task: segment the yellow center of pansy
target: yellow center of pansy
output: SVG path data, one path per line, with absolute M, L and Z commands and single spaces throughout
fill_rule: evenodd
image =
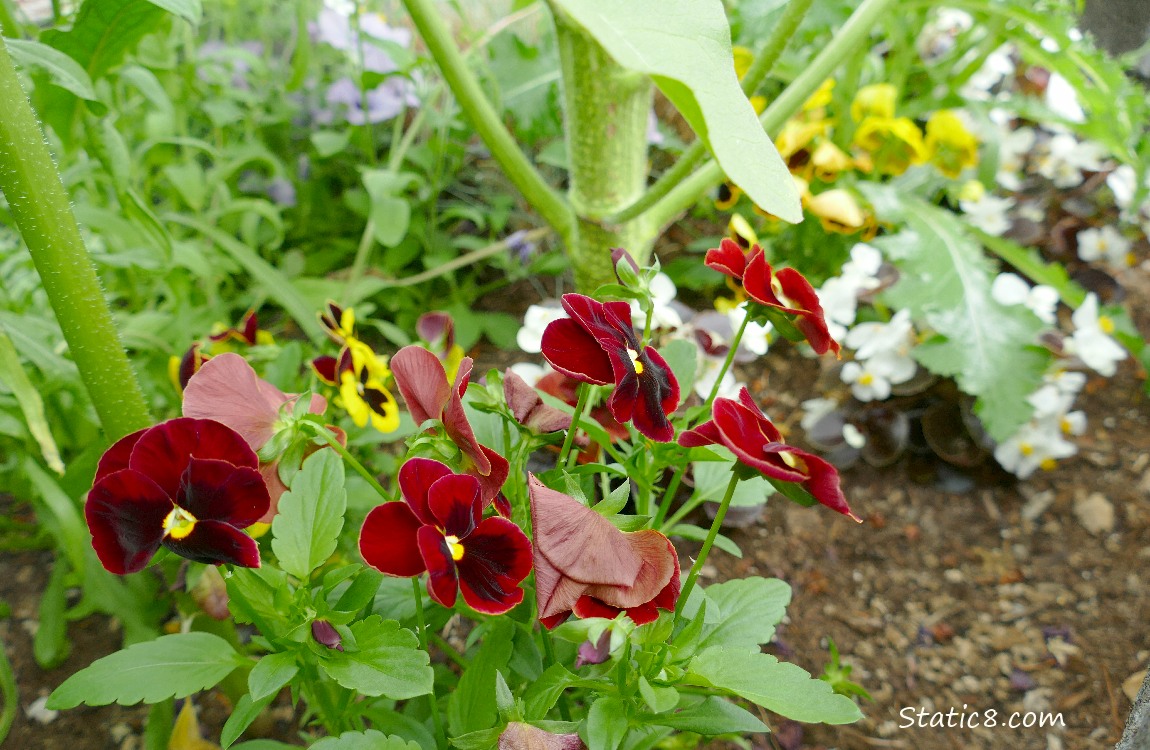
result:
M 874 376 L 870 373 L 863 373 L 858 379 L 858 383 L 861 385 L 871 385 L 874 381 Z
M 1019 445 L 1019 452 L 1024 456 L 1029 456 L 1033 454 L 1034 450 L 1033 446 L 1029 443 L 1024 442 Z
M 190 535 L 194 529 L 197 519 L 188 511 L 176 505 L 164 520 L 163 525 L 165 535 L 177 540 L 183 539 Z
M 1104 333 L 1109 334 L 1114 332 L 1115 327 L 1112 319 L 1107 316 L 1100 316 L 1098 320 L 1099 327 Z
M 445 539 L 451 558 L 458 563 L 464 556 L 464 548 L 457 537 L 453 535 L 447 535 Z
M 639 353 L 633 349 L 627 348 L 626 351 L 633 365 L 636 374 L 639 375 L 643 373 L 644 369 L 643 363 L 639 361 Z

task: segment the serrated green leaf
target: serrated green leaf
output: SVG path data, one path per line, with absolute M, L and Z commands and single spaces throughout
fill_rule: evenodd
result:
M 657 714 L 669 711 L 678 704 L 680 697 L 678 691 L 671 687 L 652 686 L 644 676 L 640 675 L 638 684 L 641 697 L 650 709 Z
M 275 698 L 275 694 L 271 693 L 255 701 L 249 693 L 242 696 L 229 716 L 221 730 L 221 746 L 225 750 L 234 743 L 259 715 Z
M 846 724 L 862 718 L 861 710 L 847 697 L 835 694 L 828 683 L 811 677 L 809 673 L 795 665 L 778 661 L 775 657 L 753 649 L 716 646 L 699 653 L 691 660 L 688 671 L 682 681 L 686 683 L 725 690 L 793 720 L 810 723 Z
M 311 750 L 421 750 L 420 745 L 415 742 L 406 740 L 398 736 L 388 736 L 376 730 L 369 729 L 363 732 L 347 732 L 336 737 L 328 737 L 320 740 L 311 746 Z
M 291 593 L 286 573 L 269 565 L 264 565 L 257 569 L 235 567 L 225 579 L 229 597 L 229 607 L 234 618 L 239 622 L 254 624 L 265 637 L 276 637 L 284 625 L 291 599 Z
M 530 684 L 524 696 L 525 706 L 525 717 L 528 721 L 535 722 L 544 718 L 554 706 L 562 692 L 576 680 L 576 676 L 561 664 L 555 664 L 544 671 L 541 677 Z
M 49 697 L 48 707 L 52 709 L 72 708 L 83 703 L 93 706 L 106 705 L 114 702 L 123 705 L 132 705 L 140 702 L 155 703 L 170 697 L 182 698 L 215 685 L 239 666 L 239 656 L 227 641 L 209 633 L 192 632 L 164 636 L 152 641 L 137 644 L 103 658 L 65 680 Z
M 641 721 L 708 736 L 733 733 L 743 734 L 768 732 L 769 728 L 750 712 L 720 697 L 712 696 L 699 703 L 676 712 L 641 717 Z
M 500 727 L 481 730 L 450 738 L 450 744 L 460 750 L 490 750 L 497 747 L 501 735 L 504 730 Z
M 98 101 L 90 76 L 75 59 L 59 50 L 37 41 L 18 39 L 6 39 L 5 43 L 15 63 L 22 67 L 30 67 L 42 71 L 47 75 L 50 82 L 85 100 Z
M 374 615 L 349 626 L 356 642 L 356 650 L 339 651 L 327 650 L 320 659 L 321 668 L 343 687 L 371 696 L 383 696 L 397 700 L 411 698 L 431 693 L 433 676 L 427 653 L 419 648 L 416 636 L 411 632 L 400 627 L 398 622 Z
M 565 10 L 599 42 L 622 67 L 648 74 L 711 150 L 723 171 L 761 208 L 789 222 L 802 222 L 802 211 L 793 180 L 773 144 L 764 131 L 735 74 L 729 27 L 722 0 L 632 0 L 622 3 L 611 0 L 555 0 Z
M 1041 386 L 1043 373 L 1052 356 L 1034 346 L 1043 323 L 1030 311 L 1021 306 L 1006 307 L 993 300 L 990 291 L 994 268 L 956 215 L 920 199 L 897 193 L 887 187 L 864 184 L 861 188 L 884 221 L 906 221 L 907 231 L 875 241 L 900 272 L 900 280 L 882 296 L 887 304 L 896 309 L 910 309 L 913 319 L 938 334 L 912 350 L 916 360 L 936 374 L 955 377 L 962 390 L 978 398 L 975 409 L 992 438 L 1005 440 L 1030 418 L 1034 409 L 1026 398 Z
M 314 570 L 327 561 L 335 550 L 343 526 L 346 507 L 346 495 L 342 457 L 333 450 L 319 450 L 307 459 L 293 479 L 291 489 L 283 494 L 279 502 L 279 510 L 272 524 L 272 548 L 283 570 L 305 582 Z
M 699 649 L 722 645 L 731 647 L 754 646 L 767 643 L 774 637 L 775 626 L 782 621 L 791 598 L 791 588 L 785 581 L 752 577 L 733 580 L 709 586 L 704 590 L 708 605 L 707 612 L 709 621 L 716 623 L 713 627 L 708 624 L 705 628 Z
M 275 694 L 291 680 L 300 670 L 295 655 L 289 652 L 279 652 L 262 656 L 248 676 L 248 688 L 253 700 L 258 701 L 265 697 Z
M 601 697 L 593 703 L 588 713 L 586 728 L 586 740 L 588 747 L 598 750 L 614 750 L 621 745 L 629 727 L 628 718 L 627 703 L 616 697 Z

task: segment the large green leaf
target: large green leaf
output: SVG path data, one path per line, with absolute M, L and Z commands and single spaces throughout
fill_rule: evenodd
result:
M 54 709 L 72 708 L 82 703 L 94 706 L 116 703 L 129 706 L 140 702 L 155 703 L 172 697 L 181 698 L 216 685 L 244 661 L 227 641 L 208 633 L 192 632 L 164 636 L 152 641 L 137 644 L 103 658 L 65 680 L 49 697 L 48 707 Z
M 750 712 L 722 698 L 712 696 L 699 703 L 676 712 L 641 717 L 642 722 L 665 726 L 684 731 L 710 736 L 732 733 L 769 733 L 769 728 Z
M 400 628 L 398 622 L 374 615 L 349 626 L 355 639 L 355 650 L 346 643 L 347 651 L 328 650 L 321 657 L 321 668 L 343 687 L 370 696 L 383 696 L 396 700 L 412 698 L 430 693 L 432 689 L 433 675 L 427 652 L 419 649 L 417 638 L 412 632 Z
M 728 691 L 776 713 L 797 721 L 809 723 L 847 724 L 862 718 L 862 713 L 851 699 L 834 693 L 829 683 L 811 677 L 806 671 L 795 665 L 778 661 L 775 657 L 753 649 L 716 646 L 703 651 L 692 660 L 684 682 Z
M 388 736 L 376 730 L 370 729 L 363 732 L 347 732 L 336 737 L 323 738 L 311 746 L 311 750 L 420 750 L 420 745 L 415 742 L 406 740 L 398 736 Z
M 940 375 L 953 376 L 964 391 L 977 397 L 975 411 L 992 437 L 1000 442 L 1014 433 L 1034 412 L 1026 398 L 1040 387 L 1050 355 L 1034 345 L 1043 323 L 1024 306 L 1002 306 L 989 294 L 995 269 L 955 214 L 914 197 L 900 194 L 890 187 L 861 186 L 882 221 L 906 222 L 906 231 L 874 241 L 900 271 L 900 280 L 883 295 L 886 303 L 896 309 L 909 309 L 916 323 L 925 325 L 937 334 L 914 349 L 913 355 L 924 367 Z
M 81 98 L 93 101 L 97 100 L 91 79 L 86 70 L 72 57 L 59 50 L 37 41 L 18 39 L 6 39 L 5 43 L 14 61 L 20 66 L 34 68 L 46 74 L 50 82 Z
M 730 30 L 721 0 L 554 0 L 583 27 L 625 68 L 648 74 L 710 148 L 721 168 L 759 207 L 789 222 L 802 221 L 800 200 L 789 173 L 740 86 L 734 68 Z
M 775 627 L 783 618 L 791 597 L 791 588 L 785 581 L 752 577 L 733 580 L 707 587 L 704 592 L 708 603 L 704 628 L 704 634 L 699 646 L 700 650 L 713 646 L 748 647 L 768 643 L 774 636 Z
M 274 519 L 272 547 L 283 570 L 305 582 L 312 572 L 326 561 L 335 550 L 343 526 L 346 496 L 342 458 L 333 450 L 319 450 L 307 459 L 292 480 L 291 490 L 283 494 L 279 502 L 279 511 Z

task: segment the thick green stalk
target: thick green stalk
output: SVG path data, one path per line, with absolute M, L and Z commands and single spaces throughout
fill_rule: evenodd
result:
M 855 52 L 858 46 L 866 41 L 875 22 L 895 4 L 895 0 L 864 0 L 829 43 L 766 109 L 759 118 L 764 128 L 773 138 L 785 123 L 835 70 L 844 59 Z M 722 181 L 724 173 L 715 161 L 711 160 L 690 177 L 684 180 L 649 210 L 647 218 L 656 227 L 664 227 L 674 221 L 697 201 L 698 197 Z
M 71 205 L 32 109 L 19 83 L 15 69 L 4 43 L 0 40 L 0 186 L 31 255 L 71 353 L 108 438 L 114 440 L 150 425 L 152 420 L 139 385 L 119 339 L 95 269 L 83 243 Z
M 531 206 L 570 244 L 576 233 L 576 219 L 571 207 L 543 178 L 521 150 L 484 94 L 479 83 L 473 75 L 442 17 L 442 10 L 431 0 L 403 0 L 405 6 L 458 102 L 497 161 Z
M 615 223 L 609 218 L 642 196 L 648 177 L 648 123 L 652 105 L 653 85 L 648 77 L 621 67 L 598 42 L 557 7 L 553 7 L 562 77 L 569 173 L 568 199 L 580 222 L 575 241 L 568 246 L 578 290 L 590 294 L 597 286 L 615 279 L 609 251 L 615 247 L 625 247 L 642 266 L 651 254 L 653 236 L 642 219 Z

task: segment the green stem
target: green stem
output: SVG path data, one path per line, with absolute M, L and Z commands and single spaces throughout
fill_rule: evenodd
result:
M 505 172 L 533 208 L 568 242 L 576 236 L 576 221 L 573 209 L 543 178 L 531 163 L 503 124 L 501 117 L 486 98 L 478 81 L 469 69 L 443 18 L 442 8 L 431 0 L 403 0 L 404 5 L 462 109 Z
M 743 336 L 750 320 L 750 310 L 746 309 L 742 322 L 733 339 L 731 340 L 729 350 L 705 403 L 705 407 L 710 408 L 718 394 L 723 378 L 730 368 L 732 364 Z
M 16 716 L 19 702 L 19 696 L 13 670 L 2 643 L 0 643 L 0 692 L 3 696 L 4 703 L 3 710 L 0 714 L 0 745 L 4 742 L 10 730 Z
M 67 195 L 40 128 L 20 84 L 5 44 L 0 40 L 0 191 L 6 197 L 16 224 L 28 248 L 80 374 L 108 438 L 113 441 L 153 423 L 142 392 L 122 346 L 93 265 L 85 247 Z
M 372 473 L 342 445 L 331 432 L 321 425 L 314 425 L 313 433 L 325 440 L 343 459 L 349 465 L 368 482 L 371 487 L 386 501 L 391 501 L 392 497 L 383 487 Z
M 430 643 L 434 643 L 439 650 L 459 667 L 466 669 L 469 663 L 460 652 L 445 639 L 437 633 L 432 632 L 427 634 Z
M 675 608 L 675 620 L 680 617 L 682 610 L 692 591 L 698 577 L 699 573 L 707 558 L 717 536 L 723 520 L 731 503 L 739 478 L 737 474 L 733 472 L 725 493 L 699 554 L 692 567 Z
M 345 307 L 353 304 L 353 293 L 355 288 L 361 280 L 374 244 L 374 234 L 375 230 L 374 219 L 369 216 L 361 235 L 344 290 L 341 302 Z
M 572 417 L 571 423 L 564 440 L 557 462 L 557 467 L 566 468 L 568 464 L 568 459 L 581 418 L 590 396 L 590 386 L 585 383 L 581 383 L 578 388 L 577 402 Z
M 754 94 L 768 76 L 814 0 L 790 0 L 782 17 L 773 29 L 770 37 L 744 76 L 742 83 L 743 90 L 748 96 Z M 609 220 L 614 223 L 623 223 L 639 216 L 665 196 L 691 173 L 707 156 L 706 143 L 701 139 L 696 139 L 683 153 L 670 169 L 663 173 L 649 189 L 637 200 L 611 216 Z
M 508 239 L 503 240 L 475 250 L 428 270 L 415 275 L 396 280 L 383 280 L 384 288 L 391 288 L 412 286 L 433 279 L 500 253 L 508 250 L 509 246 Z M 549 235 L 552 230 L 547 228 L 539 228 L 527 232 L 516 240 L 523 242 L 536 242 Z
M 420 577 L 412 577 L 412 583 L 415 602 L 418 637 L 421 648 L 430 655 L 428 648 L 427 634 L 420 581 Z M 444 750 L 448 747 L 442 717 L 439 710 L 433 683 L 431 692 L 429 696 L 430 710 L 437 740 L 437 747 Z
M 693 495 L 673 514 L 664 525 L 668 529 L 673 528 L 696 508 L 705 501 L 704 495 Z
M 656 529 L 660 529 L 661 525 L 667 514 L 687 469 L 689 464 L 684 458 L 663 493 L 655 516 L 650 527 Z
M 541 625 L 541 638 L 543 643 L 544 655 L 547 668 L 549 668 L 557 663 L 554 651 L 554 644 L 550 633 L 547 628 Z M 571 721 L 571 712 L 564 693 L 560 693 L 558 701 L 558 706 L 561 716 L 564 721 Z
M 775 136 L 785 122 L 799 110 L 803 104 L 834 71 L 840 63 L 865 41 L 876 21 L 895 4 L 895 0 L 864 0 L 830 42 L 766 109 L 759 119 L 768 135 Z M 648 211 L 649 222 L 658 227 L 663 227 L 673 222 L 684 211 L 690 208 L 700 196 L 723 180 L 724 176 L 717 162 L 711 160 L 688 178 L 684 180 Z

